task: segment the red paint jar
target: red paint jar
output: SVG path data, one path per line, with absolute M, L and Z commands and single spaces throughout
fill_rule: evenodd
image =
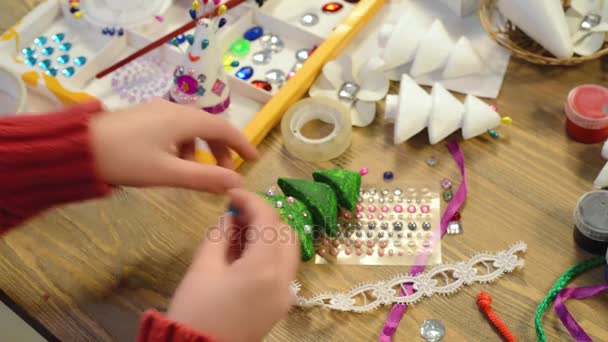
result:
M 603 87 L 596 85 L 581 85 L 571 90 L 569 94 L 565 105 L 566 121 L 566 131 L 570 137 L 579 142 L 591 144 L 605 141 L 608 137 L 608 88 Z

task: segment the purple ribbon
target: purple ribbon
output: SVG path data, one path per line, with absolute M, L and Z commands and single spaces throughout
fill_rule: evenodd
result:
M 564 288 L 558 295 L 554 303 L 554 308 L 558 317 L 574 339 L 578 342 L 594 342 L 585 332 L 569 312 L 564 304 L 565 301 L 571 299 L 584 299 L 592 297 L 604 291 L 608 290 L 608 285 L 599 285 L 599 286 L 572 288 Z
M 439 234 L 435 233 L 430 239 L 431 245 L 435 246 L 446 233 L 448 225 L 453 217 L 465 202 L 467 195 L 467 184 L 466 177 L 464 156 L 457 142 L 450 142 L 447 146 L 451 154 L 461 173 L 462 180 L 458 189 L 455 195 L 448 205 L 441 219 L 441 228 Z M 392 309 L 379 337 L 379 342 L 390 342 L 407 308 L 407 304 L 395 304 Z M 417 256 L 415 260 L 415 264 L 410 271 L 408 275 L 415 276 L 423 272 L 429 257 L 425 252 Z M 411 284 L 407 284 L 405 290 L 401 291 L 401 296 L 412 294 L 413 290 Z

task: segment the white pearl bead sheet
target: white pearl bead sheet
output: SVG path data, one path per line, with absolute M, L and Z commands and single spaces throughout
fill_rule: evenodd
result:
M 441 264 L 441 240 L 433 246 L 431 237 L 440 235 L 440 193 L 430 186 L 415 186 L 404 184 L 384 184 L 362 187 L 355 212 L 341 211 L 338 221 L 338 235 L 335 239 L 321 238 L 316 241 L 316 252 L 315 263 L 320 264 L 365 265 L 413 265 L 424 262 L 429 265 Z

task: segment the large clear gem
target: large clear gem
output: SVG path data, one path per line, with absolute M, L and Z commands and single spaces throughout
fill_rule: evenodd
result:
M 261 45 L 266 49 L 268 49 L 275 53 L 282 51 L 284 47 L 284 43 L 278 36 L 274 35 L 264 35 L 261 39 Z
M 253 59 L 253 63 L 257 65 L 265 65 L 269 64 L 272 60 L 272 52 L 269 50 L 263 50 L 253 54 L 252 59 Z
M 286 81 L 286 76 L 284 72 L 281 70 L 277 69 L 273 69 L 266 72 L 265 77 L 268 82 L 277 84 L 281 84 Z
M 461 234 L 463 233 L 463 229 L 460 221 L 452 221 L 448 223 L 447 234 L 450 235 L 456 235 Z
M 359 85 L 356 84 L 352 82 L 347 82 L 342 85 L 342 86 L 339 91 L 338 95 L 340 99 L 349 100 L 354 100 L 356 96 L 360 89 Z
M 302 62 L 304 62 L 309 58 L 310 54 L 310 50 L 305 48 L 303 49 L 301 49 L 296 52 L 296 57 L 297 61 Z
M 430 342 L 437 342 L 441 340 L 445 335 L 445 327 L 440 321 L 436 320 L 425 320 L 420 327 L 420 334 L 425 341 Z

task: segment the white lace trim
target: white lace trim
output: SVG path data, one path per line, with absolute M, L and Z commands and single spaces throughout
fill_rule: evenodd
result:
M 358 286 L 348 292 L 329 294 L 321 294 L 310 298 L 298 297 L 302 285 L 295 281 L 290 284 L 290 288 L 296 299 L 296 306 L 311 307 L 317 306 L 340 311 L 365 312 L 373 310 L 382 305 L 389 305 L 401 303 L 410 304 L 416 303 L 424 297 L 430 297 L 436 294 L 448 295 L 454 293 L 462 286 L 477 283 L 488 283 L 494 281 L 503 275 L 524 266 L 524 261 L 515 254 L 525 252 L 527 248 L 526 243 L 520 242 L 505 251 L 501 251 L 495 254 L 478 254 L 465 263 L 463 262 L 451 265 L 440 265 L 427 272 L 415 276 L 401 275 L 390 280 L 377 283 Z M 405 296 L 400 296 L 401 291 L 408 285 L 412 286 L 415 292 Z

